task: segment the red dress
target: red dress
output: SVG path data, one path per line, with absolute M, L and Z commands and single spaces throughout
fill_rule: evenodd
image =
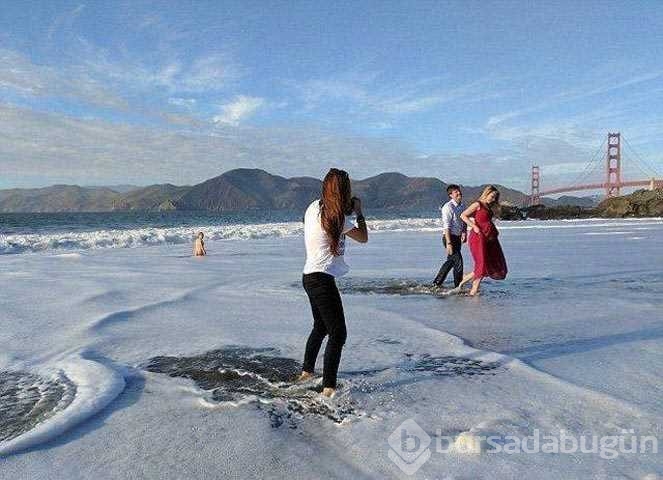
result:
M 504 255 L 498 239 L 498 231 L 492 220 L 493 214 L 491 210 L 482 203 L 476 211 L 474 215 L 474 221 L 480 231 L 478 234 L 471 229 L 468 240 L 470 250 L 474 260 L 474 272 L 475 278 L 489 277 L 493 279 L 500 280 L 504 279 L 507 274 L 507 267 Z

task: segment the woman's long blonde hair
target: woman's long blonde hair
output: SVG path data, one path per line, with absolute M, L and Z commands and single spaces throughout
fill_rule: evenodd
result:
M 339 250 L 341 237 L 345 220 L 345 215 L 351 213 L 352 207 L 351 185 L 348 173 L 342 170 L 331 168 L 323 180 L 322 188 L 321 203 L 321 224 L 323 229 L 330 236 L 330 249 L 333 255 L 338 256 L 342 254 Z
M 486 205 L 499 204 L 499 200 L 500 194 L 499 190 L 493 185 L 487 185 L 482 192 L 477 201 Z M 494 192 L 496 192 L 496 196 L 494 202 L 488 202 L 487 200 L 489 195 Z
M 487 185 L 482 192 L 477 201 L 486 206 L 495 216 L 500 217 L 501 215 L 501 206 L 499 201 L 500 193 L 498 189 L 493 185 Z M 487 199 L 489 195 L 494 192 L 496 192 L 495 200 L 491 203 L 488 203 Z

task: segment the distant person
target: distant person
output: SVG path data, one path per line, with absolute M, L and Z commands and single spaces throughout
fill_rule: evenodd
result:
M 478 200 L 474 202 L 461 214 L 461 218 L 471 229 L 468 242 L 474 261 L 474 270 L 463 278 L 459 288 L 472 279 L 472 287 L 468 295 L 474 296 L 478 293 L 482 279 L 488 277 L 498 280 L 504 279 L 507 274 L 507 265 L 498 238 L 499 233 L 493 221 L 493 214 L 492 207 L 499 204 L 499 191 L 494 185 L 487 185 Z
M 466 225 L 460 218 L 461 213 L 466 209 L 462 201 L 462 191 L 458 185 L 450 184 L 446 190 L 450 200 L 444 204 L 441 210 L 443 235 L 443 244 L 446 250 L 447 256 L 446 260 L 441 267 L 433 282 L 434 286 L 441 287 L 451 269 L 453 269 L 454 281 L 454 286 L 458 288 L 463 278 L 463 260 L 461 252 L 462 243 L 466 242 Z
M 206 254 L 206 250 L 204 244 L 204 233 L 199 231 L 194 242 L 193 252 L 194 256 L 205 256 Z
M 313 377 L 316 360 L 325 336 L 329 336 L 324 355 L 322 394 L 330 398 L 335 394 L 337 383 L 337 375 L 343 346 L 346 340 L 347 334 L 342 302 L 334 278 L 344 275 L 350 269 L 344 261 L 345 239 L 346 235 L 359 243 L 367 243 L 368 233 L 361 207 L 361 201 L 351 195 L 351 184 L 347 172 L 332 168 L 323 180 L 321 199 L 311 203 L 307 209 L 304 218 L 304 230 L 306 253 L 306 261 L 303 272 L 303 286 L 309 298 L 313 316 L 313 327 L 307 341 L 302 372 L 298 380 L 303 381 Z M 357 216 L 354 224 L 349 217 L 353 213 Z

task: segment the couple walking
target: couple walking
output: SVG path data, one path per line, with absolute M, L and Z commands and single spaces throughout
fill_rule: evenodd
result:
M 462 192 L 459 186 L 451 184 L 447 188 L 447 193 L 450 199 L 441 209 L 443 229 L 443 242 L 448 257 L 441 267 L 433 282 L 435 286 L 441 287 L 449 272 L 453 269 L 455 289 L 459 289 L 466 283 L 472 280 L 472 287 L 468 295 L 474 296 L 478 293 L 482 279 L 486 277 L 500 280 L 505 278 L 507 273 L 506 262 L 498 238 L 498 231 L 493 221 L 493 207 L 499 205 L 499 190 L 492 185 L 486 186 L 478 199 L 466 208 L 462 201 Z M 463 260 L 461 251 L 462 243 L 468 242 L 474 262 L 474 270 L 463 277 Z M 466 227 L 470 227 L 469 237 Z

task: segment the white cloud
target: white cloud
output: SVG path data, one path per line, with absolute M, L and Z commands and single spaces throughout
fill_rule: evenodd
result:
M 190 61 L 183 61 L 174 53 L 149 65 L 140 60 L 129 58 L 113 58 L 106 52 L 88 43 L 86 47 L 87 51 L 79 68 L 89 73 L 100 81 L 130 92 L 152 91 L 163 88 L 169 94 L 174 96 L 191 94 L 217 92 L 225 90 L 232 86 L 242 75 L 240 67 L 226 55 L 218 53 L 202 55 Z
M 126 99 L 136 99 L 148 94 L 165 94 L 175 98 L 186 98 L 200 94 L 217 94 L 232 88 L 242 75 L 241 68 L 226 55 L 218 52 L 201 55 L 191 60 L 184 61 L 175 53 L 157 56 L 157 61 L 149 64 L 143 60 L 124 56 L 116 51 L 113 54 L 77 36 L 75 47 L 71 47 L 57 65 L 34 63 L 26 54 L 13 50 L 0 48 L 0 88 L 22 97 L 45 97 L 49 96 L 67 98 L 96 106 L 127 110 L 129 105 Z M 54 29 L 64 22 L 72 22 L 83 8 L 79 7 L 54 23 Z
M 71 29 L 71 28 L 76 20 L 80 15 L 85 8 L 85 4 L 80 4 L 75 8 L 69 11 L 64 12 L 57 16 L 49 28 L 47 34 L 47 40 L 50 42 L 58 31 L 62 29 Z
M 77 99 L 98 106 L 118 108 L 126 108 L 126 102 L 120 97 L 90 76 L 85 72 L 78 72 L 74 73 L 60 70 L 44 65 L 35 64 L 26 57 L 15 51 L 0 48 L 0 87 L 13 92 L 21 96 L 53 96 Z
M 110 60 L 108 53 L 82 40 L 85 47 L 75 63 L 63 63 L 57 66 L 35 64 L 26 56 L 16 51 L 0 48 L 0 93 L 5 91 L 20 104 L 49 97 L 67 100 L 90 107 L 99 107 L 112 110 L 122 115 L 132 112 L 152 122 L 171 122 L 178 125 L 198 123 L 205 115 L 206 106 L 198 99 L 207 96 L 217 97 L 235 81 L 239 70 L 220 54 L 202 56 L 190 62 L 181 62 L 175 59 L 148 67 L 141 63 L 124 63 L 118 60 Z M 234 125 L 249 117 L 262 106 L 263 100 L 253 97 L 239 96 L 232 104 L 226 105 L 219 116 L 219 120 Z M 88 114 L 94 115 L 99 113 L 91 109 Z M 163 98 L 160 103 L 153 100 Z M 186 118 L 184 112 L 192 117 Z
M 562 162 L 558 163 L 547 163 L 543 168 L 545 175 L 549 177 L 566 176 L 566 175 L 579 174 L 583 173 L 586 169 L 586 164 L 581 162 Z
M 228 82 L 237 78 L 238 74 L 236 67 L 224 56 L 219 54 L 216 54 L 196 59 L 184 73 L 181 79 L 182 89 L 190 91 L 202 91 L 217 90 L 222 87 L 225 87 Z
M 197 104 L 197 100 L 194 98 L 172 97 L 168 99 L 168 103 L 175 106 L 187 109 L 191 109 Z
M 255 114 L 259 109 L 265 105 L 265 101 L 263 98 L 240 95 L 233 99 L 233 101 L 221 107 L 221 113 L 212 119 L 216 123 L 237 126 L 243 121 Z
M 662 91 L 659 85 L 651 83 L 663 76 L 663 71 L 659 70 L 627 76 L 612 73 L 609 75 L 601 70 L 595 72 L 577 86 L 550 95 L 523 108 L 516 109 L 489 117 L 485 125 L 487 132 L 504 139 L 513 138 L 519 134 L 518 122 L 531 126 L 520 131 L 541 130 L 537 125 L 546 123 L 561 130 L 574 126 L 573 130 L 578 130 L 580 125 L 596 124 L 600 121 L 614 121 L 625 114 L 629 105 L 651 101 L 653 95 L 660 96 Z M 569 108 L 584 101 L 590 104 L 582 109 L 582 113 L 571 113 L 561 116 L 557 113 L 564 104 L 569 112 L 574 110 Z M 628 88 L 639 85 L 638 91 L 628 91 L 623 94 L 609 99 L 593 97 Z
M 362 75 L 351 73 L 328 79 L 316 79 L 305 82 L 291 82 L 287 84 L 294 88 L 304 103 L 305 109 L 311 110 L 328 106 L 324 103 L 331 100 L 338 101 L 346 101 L 365 113 L 396 115 L 403 115 L 427 111 L 446 103 L 456 102 L 469 103 L 497 97 L 501 94 L 490 87 L 488 80 L 480 80 L 463 85 L 449 86 L 440 78 L 436 77 L 407 82 L 397 82 L 385 83 L 379 75 L 366 73 Z
M 412 174 L 417 173 L 414 155 L 402 145 L 394 141 L 340 136 L 313 129 L 260 129 L 219 125 L 211 132 L 199 133 L 171 130 L 160 130 L 95 120 L 81 120 L 61 115 L 39 113 L 26 109 L 0 104 L 0 157 L 2 161 L 4 184 L 14 186 L 31 186 L 56 183 L 107 184 L 125 183 L 140 184 L 169 182 L 182 185 L 200 182 L 236 167 L 262 168 L 270 172 L 287 176 L 311 175 L 319 178 L 332 166 L 348 169 L 356 179 L 386 170 L 397 170 Z M 206 132 L 202 127 L 196 132 Z

